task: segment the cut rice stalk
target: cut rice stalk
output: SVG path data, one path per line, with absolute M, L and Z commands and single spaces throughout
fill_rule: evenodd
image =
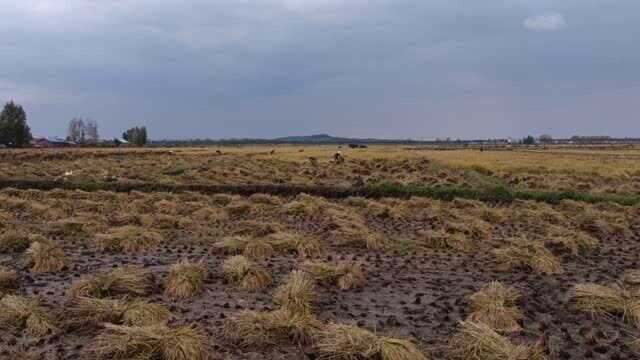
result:
M 354 288 L 360 287 L 364 284 L 365 276 L 360 264 L 352 262 L 346 262 L 335 265 L 317 262 L 307 262 L 302 265 L 303 270 L 311 274 L 319 282 L 327 284 L 336 285 L 342 290 L 348 290 Z
M 451 340 L 449 354 L 453 359 L 466 360 L 547 360 L 544 349 L 538 344 L 530 345 L 518 345 L 513 343 L 507 338 L 499 334 L 487 325 L 482 323 L 476 323 L 468 321 L 460 323 L 460 332 Z
M 202 292 L 204 286 L 204 282 L 208 275 L 207 268 L 203 262 L 194 263 L 187 260 L 183 260 L 171 266 L 168 279 L 165 288 L 165 294 L 173 299 L 183 299 L 190 298 L 199 294 Z
M 25 256 L 28 266 L 30 266 L 33 273 L 40 273 L 55 272 L 64 268 L 67 260 L 63 250 L 52 243 L 32 242 Z
M 147 270 L 135 267 L 124 267 L 115 269 L 110 272 L 86 276 L 71 285 L 70 292 L 71 296 L 78 297 L 95 297 L 100 298 L 127 295 L 131 295 L 140 296 L 145 295 L 150 291 L 152 284 L 151 273 Z
M 256 291 L 262 289 L 271 283 L 271 276 L 263 269 L 245 257 L 240 255 L 229 258 L 223 263 L 223 271 L 228 279 L 232 282 L 238 284 L 241 289 L 249 291 Z
M 501 332 L 516 332 L 522 329 L 518 322 L 524 318 L 524 314 L 516 307 L 515 303 L 521 296 L 520 292 L 514 288 L 506 286 L 499 282 L 492 282 L 484 287 L 478 292 L 469 297 L 472 305 L 472 312 L 467 319 L 467 321 L 484 323 L 496 331 Z
M 494 250 L 493 253 L 499 266 L 505 270 L 516 269 L 525 269 L 532 270 L 537 273 L 547 275 L 562 274 L 564 271 L 561 262 L 547 249 L 541 244 L 525 240 L 513 241 L 511 245 Z
M 587 313 L 594 317 L 599 316 L 611 317 L 615 315 L 621 315 L 624 320 L 640 327 L 640 298 L 633 293 L 617 285 L 613 285 L 610 287 L 591 283 L 575 285 L 571 291 L 570 296 L 577 309 Z
M 174 328 L 160 325 L 143 327 L 131 326 L 133 327 L 105 324 L 106 331 L 98 336 L 92 349 L 98 359 L 113 359 L 117 360 L 132 359 L 190 360 L 207 360 L 209 356 L 208 340 L 205 332 L 192 326 L 185 326 Z
M 162 242 L 162 235 L 154 231 L 140 227 L 134 226 L 125 226 L 111 229 L 107 233 L 99 235 L 96 238 L 98 246 L 102 251 L 120 252 L 127 253 L 144 251 L 156 246 Z
M 411 342 L 407 340 L 388 337 L 380 337 L 364 329 L 354 326 L 343 324 L 329 324 L 319 333 L 318 340 L 315 346 L 319 351 L 321 359 L 343 359 L 347 360 L 358 359 L 404 360 L 426 360 L 430 359 L 425 355 Z
M 0 266 L 0 297 L 4 294 L 12 291 L 18 288 L 19 282 L 18 276 L 16 271 L 4 266 Z
M 278 288 L 274 296 L 274 301 L 283 307 L 295 313 L 311 313 L 312 301 L 316 298 L 315 289 L 315 282 L 305 273 L 294 269 L 291 273 L 287 281 Z
M 267 346 L 282 344 L 290 344 L 303 345 L 310 344 L 321 327 L 321 323 L 312 315 L 308 313 L 295 313 L 286 309 L 280 309 L 269 312 L 259 312 L 246 310 L 234 315 L 227 320 L 224 325 L 223 334 L 226 338 L 238 343 L 244 347 Z
M 118 299 L 101 299 L 84 297 L 74 299 L 71 309 L 75 319 L 73 323 L 98 325 L 105 322 L 135 326 L 166 325 L 171 317 L 171 313 L 163 306 L 140 299 L 130 301 Z
M 25 329 L 29 335 L 36 337 L 42 337 L 54 332 L 57 329 L 53 318 L 47 310 L 40 306 L 38 300 L 31 300 L 21 296 L 7 295 L 0 299 L 0 328 L 8 329 L 21 330 Z

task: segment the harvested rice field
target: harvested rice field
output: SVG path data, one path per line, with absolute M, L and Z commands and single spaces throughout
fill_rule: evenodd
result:
M 432 147 L 374 146 L 364 149 L 352 149 L 334 146 L 280 146 L 276 148 L 261 146 L 226 147 L 218 148 L 130 149 L 51 149 L 3 150 L 0 155 L 0 179 L 39 180 L 97 183 L 190 185 L 197 184 L 222 185 L 265 185 L 372 186 L 383 182 L 398 185 L 418 187 L 444 188 L 457 187 L 479 189 L 490 187 L 506 187 L 514 190 L 577 192 L 583 194 L 629 196 L 640 192 L 640 147 L 615 147 L 611 148 L 554 146 L 544 147 L 504 147 L 492 149 L 466 148 L 444 149 Z M 347 161 L 337 166 L 333 162 L 333 155 L 340 150 Z
M 640 359 L 640 202 L 636 200 L 640 176 L 637 148 L 516 148 L 499 150 L 415 148 L 373 146 L 367 149 L 339 149 L 327 146 L 230 148 L 1 150 L 0 160 L 0 359 L 372 359 L 383 360 L 446 359 L 495 360 L 562 359 Z M 331 160 L 337 149 L 343 153 L 344 164 Z

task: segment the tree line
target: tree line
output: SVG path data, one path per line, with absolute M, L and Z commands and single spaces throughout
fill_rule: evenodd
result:
M 11 147 L 26 147 L 30 146 L 33 139 L 32 133 L 27 121 L 27 116 L 24 107 L 11 101 L 6 103 L 0 115 L 0 145 Z M 84 145 L 96 145 L 100 143 L 99 127 L 97 122 L 91 119 L 73 118 L 68 124 L 66 141 L 77 144 Z M 148 135 L 146 126 L 139 127 L 137 126 L 126 130 L 121 138 L 138 146 L 145 146 L 148 142 Z M 118 139 L 114 139 L 115 144 L 121 143 Z
M 67 140 L 79 144 L 97 144 L 100 139 L 97 121 L 96 122 L 90 119 L 84 120 L 81 118 L 74 118 L 69 123 Z M 146 126 L 138 127 L 137 126 L 127 129 L 122 135 L 122 140 L 132 143 L 138 146 L 145 146 L 148 142 L 148 136 Z M 118 145 L 122 142 L 118 139 L 114 139 L 114 143 Z

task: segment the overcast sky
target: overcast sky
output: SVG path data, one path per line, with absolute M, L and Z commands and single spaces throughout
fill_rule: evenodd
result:
M 277 0 L 0 0 L 0 102 L 13 99 L 25 107 L 34 135 L 64 135 L 67 123 L 73 116 L 98 120 L 103 137 L 112 137 L 128 126 L 147 125 L 152 138 L 185 138 L 268 137 L 322 133 L 346 136 L 396 138 L 477 138 L 551 134 L 562 137 L 577 134 L 606 134 L 614 136 L 640 136 L 640 0 Z

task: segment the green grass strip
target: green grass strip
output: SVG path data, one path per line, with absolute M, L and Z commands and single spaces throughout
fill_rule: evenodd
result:
M 506 203 L 518 200 L 530 200 L 552 204 L 557 204 L 564 200 L 571 200 L 590 203 L 610 202 L 626 206 L 640 205 L 640 196 L 623 194 L 597 195 L 588 194 L 571 191 L 552 191 L 512 189 L 502 186 L 480 188 L 451 186 L 441 187 L 406 186 L 386 183 L 366 187 L 369 196 L 380 197 L 427 197 L 447 201 L 459 198 L 499 203 Z

